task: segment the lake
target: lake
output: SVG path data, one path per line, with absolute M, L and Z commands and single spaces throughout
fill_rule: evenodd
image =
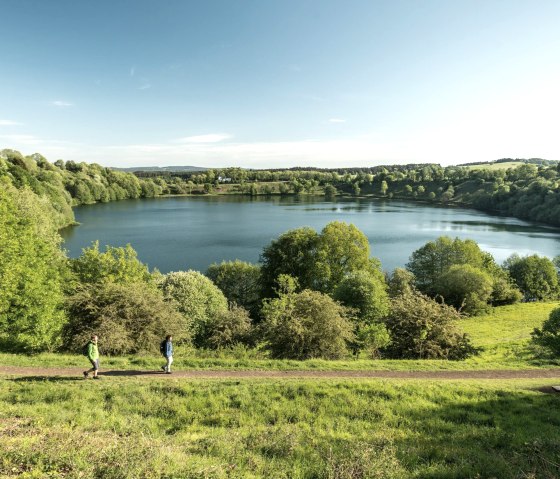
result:
M 373 256 L 380 258 L 385 270 L 391 270 L 406 263 L 411 253 L 428 241 L 443 235 L 476 240 L 482 249 L 491 253 L 499 263 L 515 252 L 523 255 L 535 253 L 552 257 L 560 253 L 560 229 L 534 224 L 513 218 L 493 216 L 474 210 L 433 206 L 419 203 L 377 199 L 351 199 L 339 198 L 328 200 L 321 197 L 287 197 L 253 198 L 239 196 L 217 197 L 170 197 L 122 201 L 76 207 L 74 211 L 80 226 L 66 228 L 61 232 L 70 257 L 76 257 L 96 239 L 102 245 L 122 246 L 129 243 L 135 248 L 141 261 L 164 272 L 192 269 L 204 272 L 211 263 L 237 259 L 256 263 L 263 248 L 284 231 L 303 226 L 310 226 L 319 231 L 329 222 L 336 220 L 355 224 L 369 239 Z

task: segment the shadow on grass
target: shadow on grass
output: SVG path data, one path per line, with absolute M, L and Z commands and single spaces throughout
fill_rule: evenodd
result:
M 560 477 L 560 394 L 554 393 L 552 387 L 544 386 L 525 391 L 499 391 L 497 397 L 487 398 L 482 392 L 479 397 L 465 397 L 459 400 L 443 401 L 435 407 L 409 407 L 405 413 L 408 424 L 416 433 L 397 442 L 397 450 L 406 451 L 406 456 L 398 459 L 410 469 L 415 470 L 417 479 L 480 478 L 529 478 L 556 479 Z
M 65 382 L 72 381 L 82 381 L 84 380 L 83 376 L 79 377 L 70 376 L 23 376 L 25 377 L 12 378 L 8 379 L 11 381 L 18 382 L 56 382 L 67 381 Z
M 100 376 L 116 377 L 131 376 L 159 375 L 161 376 L 166 374 L 162 371 L 144 370 L 112 370 L 110 371 L 101 371 L 97 374 Z

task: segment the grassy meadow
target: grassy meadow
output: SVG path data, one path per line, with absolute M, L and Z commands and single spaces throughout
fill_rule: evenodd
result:
M 560 474 L 560 395 L 548 394 L 550 381 L 455 381 L 449 382 L 386 380 L 232 380 L 120 379 L 96 382 L 67 378 L 49 379 L 29 377 L 0 380 L 0 477 L 137 478 L 463 478 L 557 478 Z

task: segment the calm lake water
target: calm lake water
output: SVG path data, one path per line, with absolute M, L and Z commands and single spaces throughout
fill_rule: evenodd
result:
M 535 253 L 552 257 L 560 253 L 560 229 L 525 222 L 517 219 L 492 216 L 472 210 L 430 206 L 414 203 L 373 199 L 338 199 L 279 197 L 250 199 L 246 197 L 179 197 L 131 200 L 77 207 L 74 214 L 81 226 L 66 228 L 62 233 L 69 255 L 74 258 L 95 239 L 102 245 L 122 246 L 129 243 L 135 248 L 141 261 L 164 272 L 192 269 L 204 272 L 211 263 L 236 259 L 257 262 L 263 247 L 286 230 L 304 226 L 312 227 L 319 231 L 328 223 L 335 220 L 353 223 L 368 236 L 373 256 L 380 258 L 386 271 L 404 265 L 413 251 L 429 241 L 442 235 L 474 239 L 500 263 L 515 251 L 522 255 Z

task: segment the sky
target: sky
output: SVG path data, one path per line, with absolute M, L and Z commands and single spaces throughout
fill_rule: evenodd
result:
M 90 0 L 0 0 L 1 35 L 0 44 L 0 148 L 14 148 L 25 154 L 39 152 L 52 161 L 59 159 L 93 162 L 115 167 L 187 165 L 221 167 L 273 168 L 299 166 L 336 167 L 371 166 L 382 164 L 435 162 L 444 165 L 509 158 L 542 158 L 560 161 L 560 0 L 387 0 L 162 0 Z

